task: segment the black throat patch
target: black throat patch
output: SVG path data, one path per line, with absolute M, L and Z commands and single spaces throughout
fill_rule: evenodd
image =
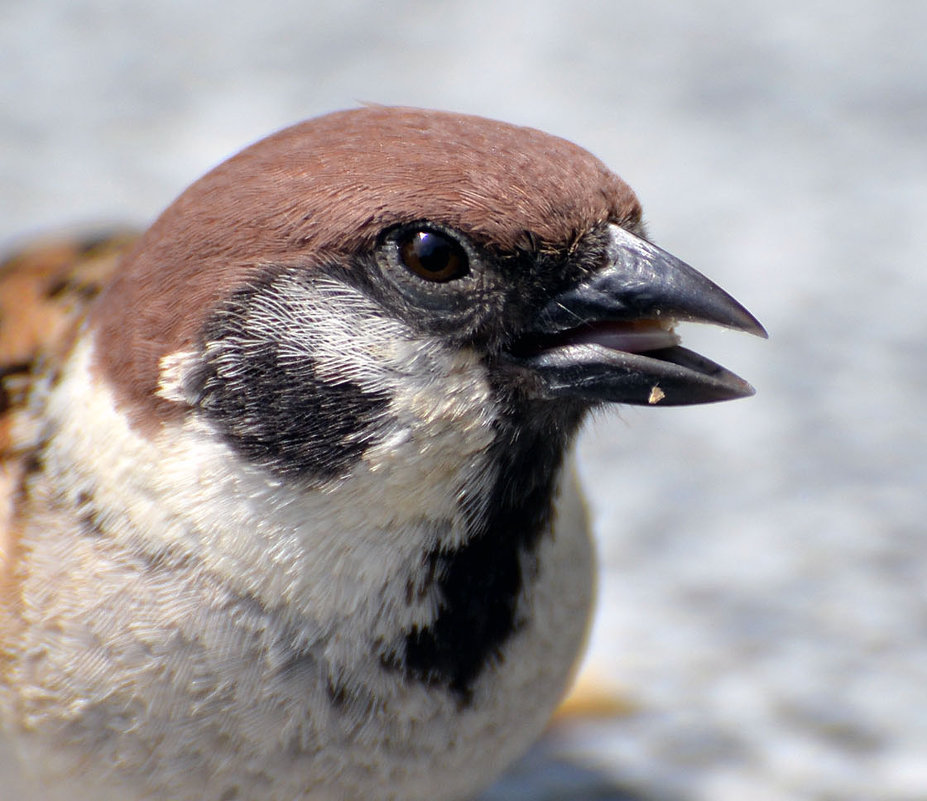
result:
M 387 666 L 403 670 L 410 677 L 433 686 L 444 685 L 464 706 L 470 702 L 474 683 L 487 665 L 502 658 L 503 646 L 525 623 L 517 608 L 525 583 L 530 583 L 536 571 L 534 559 L 539 542 L 551 527 L 555 486 L 572 428 L 554 424 L 533 427 L 508 421 L 500 425 L 492 452 L 499 473 L 483 515 L 467 514 L 470 535 L 465 543 L 454 549 L 435 549 L 425 559 L 440 596 L 441 612 L 430 626 L 406 631 L 402 652 L 388 657 Z M 464 511 L 477 506 L 464 496 L 459 503 Z

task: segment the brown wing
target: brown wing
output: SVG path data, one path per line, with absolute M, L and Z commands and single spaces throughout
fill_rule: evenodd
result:
M 12 446 L 9 427 L 10 417 L 25 400 L 36 367 L 61 357 L 68 335 L 115 269 L 120 256 L 138 236 L 124 230 L 94 237 L 48 239 L 22 249 L 0 262 L 0 461 L 6 456 Z
M 33 379 L 40 370 L 52 368 L 66 350 L 70 334 L 93 299 L 116 269 L 120 257 L 138 237 L 135 233 L 119 230 L 98 236 L 49 238 L 15 252 L 0 262 L 0 564 L 8 550 L 7 536 L 14 493 L 20 482 L 29 453 L 26 444 L 18 441 L 14 420 L 25 405 Z

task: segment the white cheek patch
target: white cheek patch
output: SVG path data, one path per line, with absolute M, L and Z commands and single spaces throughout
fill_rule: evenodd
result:
M 314 278 L 311 284 L 299 273 L 284 273 L 273 279 L 273 291 L 257 292 L 248 300 L 246 324 L 237 326 L 238 350 L 245 353 L 259 350 L 257 343 L 274 342 L 277 360 L 296 376 L 302 362 L 315 380 L 339 386 L 349 382 L 363 392 L 388 398 L 388 405 L 373 423 L 372 436 L 359 462 L 352 463 L 347 474 L 333 480 L 339 492 L 357 493 L 360 504 L 376 493 L 385 517 L 397 524 L 414 523 L 412 509 L 429 509 L 435 517 L 445 518 L 458 516 L 457 501 L 462 486 L 487 487 L 496 476 L 485 454 L 492 443 L 496 411 L 485 366 L 472 349 L 451 350 L 435 338 L 423 338 L 401 321 L 384 316 L 383 309 L 356 289 L 326 277 Z M 185 350 L 162 358 L 161 393 L 165 398 L 189 401 L 189 376 L 197 367 L 197 357 Z M 209 343 L 222 360 L 223 342 Z M 463 532 L 455 531 L 450 540 L 455 543 Z M 245 334 L 253 339 L 242 343 Z
M 356 290 L 342 283 L 323 277 L 313 279 L 311 283 L 298 273 L 284 273 L 274 278 L 271 291 L 258 291 L 248 299 L 242 337 L 253 336 L 255 342 L 273 342 L 276 348 L 276 357 L 281 364 L 298 367 L 302 362 L 311 363 L 314 376 L 334 384 L 350 382 L 370 391 L 387 391 L 388 363 L 396 341 L 415 338 L 413 332 L 401 322 L 383 315 L 382 309 Z

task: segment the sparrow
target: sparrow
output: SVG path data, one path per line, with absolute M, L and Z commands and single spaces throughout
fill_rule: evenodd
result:
M 593 550 L 570 449 L 589 411 L 608 404 L 677 405 L 729 400 L 753 394 L 745 380 L 679 344 L 676 323 L 694 320 L 766 336 L 757 319 L 709 279 L 648 241 L 634 192 L 599 160 L 574 144 L 532 129 L 452 113 L 374 106 L 329 114 L 291 127 L 250 146 L 194 183 L 140 236 L 22 254 L 0 269 L 2 509 L 0 524 L 0 761 L 5 798 L 75 801 L 452 801 L 477 794 L 538 736 L 569 682 L 587 630 L 593 593 Z

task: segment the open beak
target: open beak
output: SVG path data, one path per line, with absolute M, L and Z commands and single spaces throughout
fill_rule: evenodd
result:
M 677 321 L 710 323 L 766 337 L 765 329 L 743 306 L 703 275 L 670 254 L 615 225 L 609 225 L 611 239 L 606 267 L 561 294 L 540 310 L 528 335 L 517 345 L 511 359 L 530 370 L 540 384 L 538 391 L 546 397 L 572 397 L 589 401 L 635 404 L 685 405 L 735 399 L 755 394 L 749 383 L 702 356 L 679 346 L 679 338 L 673 330 Z

